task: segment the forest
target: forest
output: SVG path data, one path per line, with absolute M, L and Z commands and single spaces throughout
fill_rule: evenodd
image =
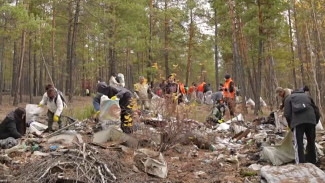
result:
M 74 96 L 82 94 L 85 87 L 91 87 L 92 91 L 99 77 L 107 81 L 113 73 L 124 73 L 126 80 L 126 87 L 131 89 L 141 74 L 154 83 L 159 83 L 173 72 L 179 80 L 189 86 L 193 82 L 208 82 L 215 88 L 223 81 L 224 74 L 230 73 L 240 91 L 240 96 L 256 100 L 255 115 L 260 109 L 259 97 L 263 97 L 268 105 L 275 107 L 276 103 L 275 90 L 278 86 L 296 89 L 308 84 L 317 105 L 321 108 L 325 100 L 324 95 L 325 80 L 324 67 L 324 41 L 325 21 L 324 0 L 174 0 L 7 0 L 0 0 L 0 105 L 5 94 L 14 97 L 13 106 L 22 101 L 22 95 L 29 95 L 30 103 L 36 102 L 32 98 L 43 94 L 45 85 L 52 82 L 72 100 Z

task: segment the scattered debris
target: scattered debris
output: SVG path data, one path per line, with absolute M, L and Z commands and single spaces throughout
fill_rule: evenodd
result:
M 8 137 L 10 138 L 5 138 L 7 139 L 0 140 L 0 149 L 8 149 L 17 145 L 18 143 L 18 141 L 12 137 Z
M 284 166 L 265 166 L 261 168 L 261 173 L 262 179 L 266 181 L 268 183 L 275 183 L 290 182 L 294 182 L 315 183 L 321 183 L 325 182 L 325 173 L 314 165 L 309 163 L 304 163 L 306 164 L 292 164 Z
M 167 168 L 167 164 L 162 154 L 159 152 L 152 151 L 147 149 L 139 149 L 134 152 L 134 162 L 136 167 L 141 170 L 151 175 L 158 176 L 156 177 L 163 178 L 167 178 L 168 169 Z

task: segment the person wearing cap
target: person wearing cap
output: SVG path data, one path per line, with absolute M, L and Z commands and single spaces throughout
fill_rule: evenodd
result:
M 26 120 L 25 115 L 26 117 L 26 112 L 24 108 L 22 108 L 20 107 L 9 113 L 0 125 L 0 139 L 5 139 L 11 137 L 16 138 L 14 139 L 20 138 L 25 134 L 26 130 Z
M 230 115 L 233 116 L 235 115 L 235 109 L 236 105 L 235 100 L 235 85 L 229 74 L 226 74 L 225 77 L 225 81 L 223 89 L 223 94 L 224 100 L 228 106 L 228 107 L 230 111 Z
M 46 90 L 38 106 L 39 107 L 46 105 L 48 109 L 47 115 L 48 119 L 48 129 L 45 131 L 50 132 L 51 132 L 53 131 L 52 126 L 53 126 L 53 122 L 58 122 L 59 128 L 60 130 L 62 127 L 61 114 L 62 114 L 64 107 L 64 102 L 61 97 L 59 93 L 58 95 L 58 90 L 52 85 L 47 85 Z
M 281 104 L 279 107 L 279 108 L 281 111 L 284 107 L 284 103 L 286 98 L 290 95 L 292 90 L 288 88 L 277 87 L 276 90 L 276 92 L 280 98 L 282 103 Z

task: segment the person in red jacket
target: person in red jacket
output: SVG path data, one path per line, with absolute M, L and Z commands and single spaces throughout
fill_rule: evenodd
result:
M 225 81 L 223 89 L 223 94 L 224 100 L 227 104 L 230 111 L 230 115 L 233 116 L 235 115 L 235 109 L 236 105 L 235 100 L 235 85 L 229 74 L 226 74 L 225 77 Z

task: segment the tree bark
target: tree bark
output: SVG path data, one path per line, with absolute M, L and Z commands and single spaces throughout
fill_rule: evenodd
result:
M 0 106 L 2 103 L 2 92 L 4 88 L 3 87 L 4 80 L 3 79 L 3 68 L 5 48 L 5 43 L 4 38 L 0 36 Z
M 33 49 L 33 56 L 34 66 L 33 64 L 34 68 L 33 80 L 34 82 L 33 86 L 34 92 L 34 96 L 37 96 L 38 94 L 38 90 L 39 86 L 37 86 L 37 77 L 38 79 L 37 74 L 37 57 L 36 59 L 37 55 L 36 53 L 37 51 L 35 47 Z M 34 38 L 34 42 L 36 43 L 37 39 L 36 35 Z
M 51 58 L 52 64 L 51 62 L 52 67 L 51 67 L 52 69 L 51 70 L 53 83 L 54 82 L 56 81 L 55 70 L 57 67 L 56 68 L 55 57 L 55 27 L 56 29 L 55 24 L 56 13 L 55 4 L 55 0 L 53 0 L 52 9 L 52 27 L 51 44 Z
M 298 50 L 298 56 L 300 63 L 301 82 L 302 86 L 304 86 L 306 82 L 305 83 L 304 68 L 304 61 L 302 53 L 302 49 L 300 37 L 300 30 L 298 28 L 297 16 L 296 9 L 295 0 L 293 0 L 293 8 L 294 20 L 294 24 L 296 32 L 296 34 L 295 32 L 297 44 Z
M 45 70 L 44 66 L 44 62 L 42 61 L 41 54 L 40 55 L 40 59 L 39 57 L 40 62 L 40 66 L 39 71 L 40 69 L 39 74 L 39 93 L 42 94 L 43 94 L 44 90 L 45 87 L 44 87 L 43 83 L 44 79 L 44 75 L 45 71 L 43 70 Z
M 149 67 L 149 69 L 152 65 L 153 60 L 152 53 L 152 47 L 153 31 L 153 0 L 149 0 L 149 34 L 150 32 L 149 37 L 149 41 L 148 58 L 147 67 Z M 152 77 L 150 73 L 149 72 L 148 70 L 147 74 L 148 82 L 150 83 L 152 78 L 150 77 Z
M 29 67 L 28 66 L 29 72 L 28 76 L 29 82 L 28 80 L 29 86 L 29 103 L 33 103 L 33 87 L 32 87 L 33 85 L 32 74 L 33 76 L 32 71 L 32 58 L 31 56 L 32 52 L 31 54 L 32 50 L 32 40 L 30 36 L 29 43 L 29 51 L 28 55 Z
M 73 67 L 76 63 L 76 41 L 77 37 L 78 23 L 80 8 L 80 0 L 77 0 L 76 2 L 76 6 L 74 18 L 73 31 L 72 36 L 71 53 L 71 59 L 69 64 L 69 68 L 70 72 L 69 79 L 70 80 L 69 83 L 69 101 L 72 102 L 72 100 L 74 93 L 74 86 L 73 77 L 74 73 L 73 71 Z
M 263 52 L 263 42 L 262 38 L 263 34 L 263 19 L 261 9 L 261 4 L 260 0 L 257 0 L 258 10 L 259 28 L 259 38 L 258 57 L 257 73 L 256 78 L 256 90 L 255 101 L 255 105 L 254 114 L 257 115 L 260 110 L 260 105 L 261 87 L 262 72 Z
M 189 31 L 189 35 L 188 52 L 187 65 L 186 76 L 186 80 L 185 85 L 190 86 L 188 85 L 190 74 L 191 69 L 192 55 L 193 39 L 194 34 L 193 19 L 193 9 L 191 9 L 190 12 L 190 20 Z
M 323 113 L 321 98 L 320 86 L 319 85 L 317 78 L 317 61 L 318 60 L 313 61 L 313 54 L 314 54 L 311 47 L 311 42 L 309 34 L 310 34 L 306 23 L 306 29 L 308 45 L 308 49 L 310 53 L 311 63 L 312 66 L 311 66 L 313 73 L 313 79 L 316 89 L 316 103 L 319 108 L 321 113 Z M 315 58 L 317 59 L 317 57 Z
M 297 89 L 297 84 L 296 73 L 295 66 L 294 55 L 293 40 L 292 31 L 291 14 L 291 0 L 289 3 L 288 15 L 289 25 L 289 31 L 290 43 L 291 59 L 292 69 L 292 73 L 294 84 L 295 89 Z
M 11 96 L 15 96 L 13 95 L 16 93 L 17 87 L 16 89 L 17 85 L 17 80 L 18 66 L 19 64 L 17 56 L 17 41 L 14 41 L 14 45 L 13 60 L 13 66 L 12 79 L 12 83 Z
M 214 8 L 214 22 L 215 32 L 214 39 L 215 37 L 214 53 L 215 65 L 214 63 L 215 67 L 215 78 L 216 88 L 218 91 L 219 85 L 219 63 L 218 42 L 218 25 L 217 12 L 217 8 Z
M 73 5 L 73 0 L 70 0 L 68 7 L 69 14 L 68 25 L 67 43 L 67 62 L 66 67 L 67 71 L 66 72 L 68 77 L 70 78 L 66 79 L 66 91 L 69 96 L 71 92 L 70 90 L 71 82 L 70 75 L 72 78 L 72 75 L 70 71 L 72 70 L 71 65 L 72 67 L 72 30 L 73 24 L 72 26 L 73 14 L 73 9 L 72 11 Z
M 236 35 L 236 21 L 234 9 L 235 8 L 234 1 L 232 0 L 228 0 L 229 7 L 230 13 L 231 24 L 232 34 L 232 40 L 233 58 L 234 63 L 233 66 L 233 79 L 236 80 L 239 78 L 237 76 L 238 72 L 238 65 L 240 61 L 239 53 L 238 49 L 238 45 Z
M 23 72 L 24 55 L 25 50 L 25 46 L 26 32 L 24 29 L 22 35 L 21 51 L 20 62 L 20 66 L 18 74 L 18 79 L 17 86 L 16 84 L 17 90 L 15 92 L 13 105 L 16 106 L 18 105 L 18 93 L 20 93 L 21 87 L 20 88 L 21 84 L 21 80 Z
M 169 43 L 168 39 L 169 29 L 169 20 L 167 16 L 168 0 L 165 0 L 164 13 L 165 18 L 164 22 L 165 28 L 164 34 L 165 42 L 164 56 L 165 62 L 165 74 L 167 79 L 170 73 L 169 68 Z
M 115 44 L 115 37 L 114 39 L 115 33 L 115 21 L 113 18 L 109 27 L 109 35 L 108 33 L 109 39 L 109 56 L 110 70 L 109 75 L 111 76 L 115 73 L 116 75 L 117 71 L 117 63 L 115 55 L 116 55 Z M 111 5 L 110 10 L 110 12 L 113 16 L 115 13 L 115 5 Z M 109 77 L 108 79 L 110 79 Z

